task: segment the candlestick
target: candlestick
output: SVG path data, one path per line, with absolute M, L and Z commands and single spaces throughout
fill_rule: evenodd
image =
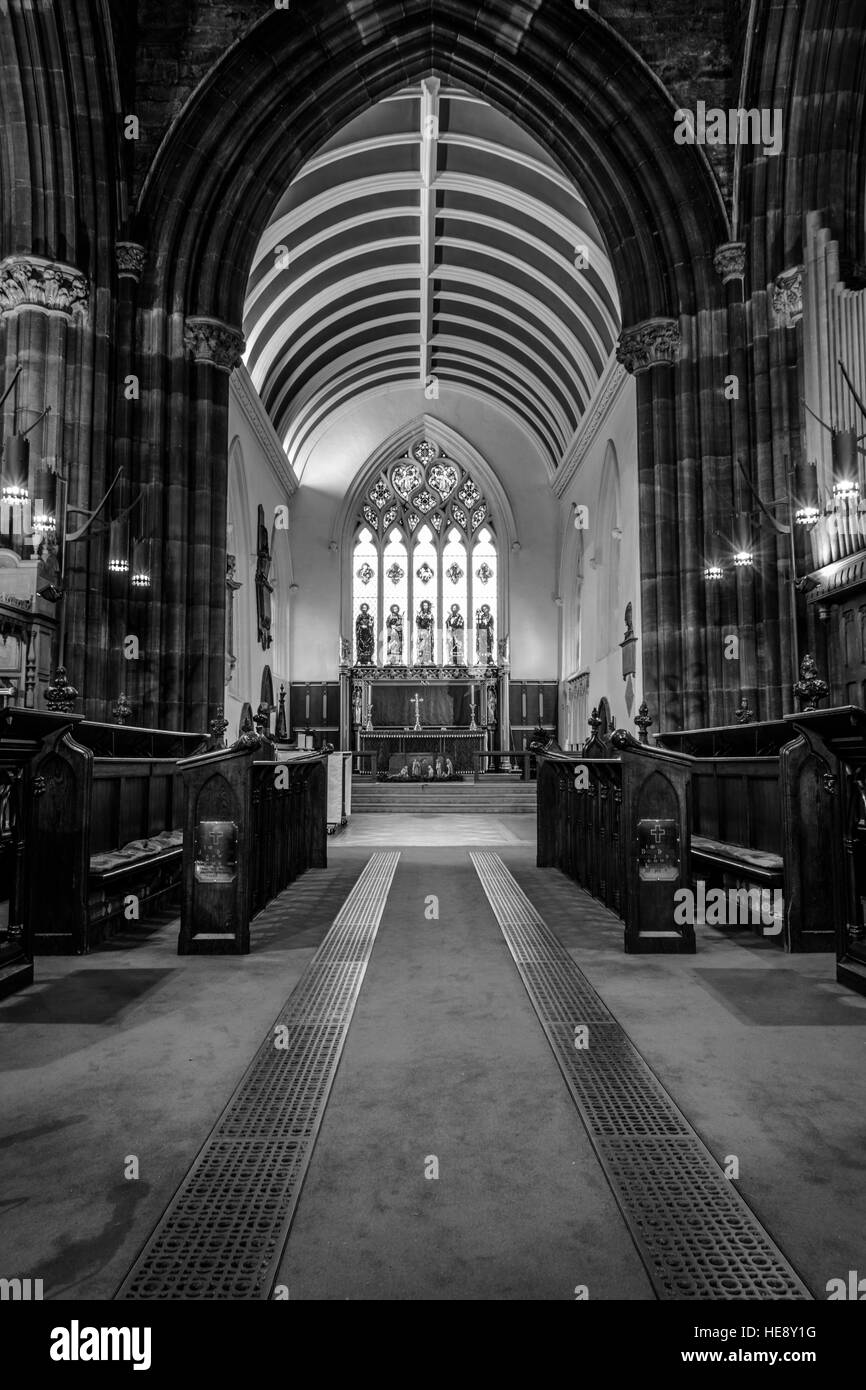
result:
M 539 686 L 538 699 L 539 721 L 543 724 L 544 714 L 544 706 L 543 689 Z
M 305 722 L 309 725 L 310 709 L 310 692 L 309 685 L 306 689 L 305 704 Z

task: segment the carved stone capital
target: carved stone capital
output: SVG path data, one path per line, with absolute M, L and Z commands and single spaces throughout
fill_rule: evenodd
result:
M 802 283 L 803 267 L 799 266 L 778 276 L 773 284 L 772 297 L 773 308 L 779 322 L 785 327 L 793 327 L 803 316 L 803 287 Z
M 717 250 L 714 257 L 714 267 L 725 285 L 734 280 L 741 280 L 745 279 L 746 263 L 746 244 L 742 242 L 732 242 L 721 245 Z
M 138 283 L 141 279 L 146 261 L 146 251 L 144 247 L 137 243 L 125 241 L 117 241 L 115 249 L 118 278 L 129 278 Z
M 184 343 L 197 363 L 209 364 L 229 374 L 241 363 L 245 340 L 241 332 L 214 318 L 191 316 L 185 320 Z
M 87 279 L 74 267 L 33 256 L 9 256 L 0 263 L 0 313 L 8 313 L 22 307 L 37 308 L 47 312 L 55 312 L 70 315 L 76 308 L 85 308 L 89 294 Z
M 673 319 L 655 318 L 643 322 L 622 332 L 617 348 L 617 359 L 629 373 L 636 375 L 662 364 L 670 365 L 676 361 L 680 345 L 680 333 L 678 323 Z

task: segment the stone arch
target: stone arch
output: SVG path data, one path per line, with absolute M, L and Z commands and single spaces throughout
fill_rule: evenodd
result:
M 639 456 L 647 478 L 641 558 L 649 605 L 661 571 L 666 613 L 680 605 L 678 580 L 666 570 L 655 512 L 692 506 L 656 467 L 656 455 L 678 470 L 677 424 L 683 439 L 700 439 L 708 455 L 729 453 L 728 417 L 711 403 L 704 407 L 690 363 L 713 350 L 713 311 L 723 312 L 724 296 L 713 266 L 713 252 L 730 232 L 722 198 L 702 148 L 674 144 L 675 102 L 646 64 L 612 27 L 588 10 L 563 7 L 554 14 L 526 3 L 506 7 L 490 0 L 471 13 L 459 7 L 434 19 L 427 0 L 397 0 L 370 8 L 336 0 L 325 28 L 287 23 L 283 11 L 272 11 L 227 52 L 192 95 L 161 146 L 139 201 L 135 225 L 152 250 L 141 288 L 139 335 L 153 349 L 147 395 L 148 439 L 141 442 L 149 457 L 172 457 L 190 494 L 206 490 L 217 515 L 224 495 L 228 374 L 241 356 L 240 324 L 247 277 L 261 233 L 287 182 L 333 131 L 377 100 L 430 73 L 480 95 L 544 144 L 565 174 L 577 180 L 602 231 L 617 280 L 626 330 L 625 361 L 641 376 Z M 164 562 L 172 595 L 195 591 L 197 601 L 185 606 L 172 597 L 163 621 L 186 636 L 185 643 L 162 652 L 163 686 L 170 695 L 165 718 L 206 723 L 217 686 L 212 653 L 224 621 L 202 589 L 209 577 L 190 546 L 165 547 Z M 678 666 L 679 622 L 672 622 L 675 639 L 649 636 L 642 652 L 650 671 L 644 685 L 674 722 L 688 699 L 677 685 L 661 688 L 662 672 Z M 184 380 L 193 408 L 185 422 L 175 419 Z M 686 487 L 699 488 L 692 459 Z M 206 523 L 202 520 L 196 542 L 206 549 Z M 173 390 L 166 389 L 168 363 Z
M 426 413 L 399 426 L 373 452 L 359 470 L 338 511 L 332 533 L 332 541 L 339 549 L 341 560 L 341 634 L 349 636 L 352 629 L 352 558 L 359 501 L 376 475 L 420 439 L 425 438 L 437 444 L 447 456 L 478 480 L 493 511 L 501 597 L 497 637 L 505 637 L 510 630 L 509 560 L 512 548 L 518 541 L 515 517 L 508 496 L 491 464 L 465 437 L 452 427 Z M 471 543 L 466 552 L 471 557 Z

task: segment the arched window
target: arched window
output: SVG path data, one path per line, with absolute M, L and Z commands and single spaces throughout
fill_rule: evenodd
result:
M 354 655 L 356 661 L 371 660 L 375 649 L 375 635 L 377 631 L 380 557 L 378 548 L 369 529 L 365 527 L 360 531 L 354 547 L 352 568 L 353 576 L 353 602 L 352 609 L 354 640 Z M 359 617 L 368 617 L 372 625 L 372 649 L 368 652 L 362 645 L 363 639 L 359 636 Z M 365 625 L 360 631 L 365 631 Z
M 500 573 L 494 522 L 485 493 L 467 469 L 446 456 L 435 443 L 426 439 L 371 478 L 361 497 L 352 554 L 353 653 L 355 662 L 409 665 L 471 665 L 477 662 L 476 620 L 484 608 L 484 664 L 495 664 L 501 616 Z M 369 622 L 374 632 L 373 655 L 369 655 Z M 360 628 L 361 604 L 368 605 Z
M 596 659 L 603 659 L 618 645 L 620 633 L 621 585 L 620 581 L 621 525 L 620 483 L 617 454 L 614 444 L 610 440 L 605 455 L 600 488 L 595 553 L 597 592 L 596 619 Z

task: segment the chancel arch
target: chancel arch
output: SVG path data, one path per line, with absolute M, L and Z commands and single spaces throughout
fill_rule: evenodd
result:
M 639 377 L 640 461 L 647 480 L 642 565 L 651 618 L 655 586 L 664 590 L 665 611 L 678 612 L 681 597 L 656 544 L 667 503 L 679 490 L 661 473 L 678 468 L 676 419 L 682 421 L 681 437 L 702 439 L 708 457 L 729 453 L 724 413 L 709 410 L 705 421 L 690 372 L 679 360 L 679 342 L 695 334 L 691 357 L 712 351 L 713 313 L 724 312 L 724 294 L 711 260 L 731 229 L 704 149 L 672 143 L 673 101 L 652 73 L 617 32 L 590 11 L 565 7 L 542 20 L 533 8 L 520 8 L 511 20 L 495 5 L 483 6 L 480 18 L 456 8 L 431 25 L 429 6 L 380 6 L 371 30 L 352 5 L 337 3 L 329 13 L 328 42 L 314 29 L 286 24 L 282 13 L 272 12 L 233 45 L 191 97 L 155 159 L 137 208 L 136 231 L 150 251 L 141 291 L 141 335 L 165 361 L 185 358 L 198 403 L 186 447 L 219 492 L 226 369 L 242 350 L 240 326 L 255 250 L 288 182 L 340 127 L 374 103 L 427 76 L 485 99 L 547 147 L 560 169 L 580 187 L 597 223 L 612 265 L 628 336 L 623 356 Z M 520 369 L 511 348 L 513 394 L 490 354 L 506 346 L 504 338 L 463 352 L 467 382 L 482 394 L 520 397 L 529 364 Z M 671 638 L 651 622 L 644 650 L 649 690 L 661 693 L 665 723 L 701 706 L 703 690 L 663 691 L 658 671 L 670 654 Z M 181 696 L 190 715 L 201 721 L 213 686 L 203 636 L 189 635 L 197 660 Z M 388 336 L 393 370 L 417 381 L 417 323 L 409 317 Z M 168 456 L 172 397 L 154 392 L 148 418 L 148 453 Z M 453 342 L 443 339 L 429 369 L 445 376 L 457 369 Z M 700 471 L 690 459 L 683 505 L 692 508 Z M 554 364 L 534 362 L 532 369 L 553 382 Z M 200 582 L 172 573 L 176 593 Z M 546 417 L 565 419 L 550 391 Z M 226 93 L 243 92 L 244 121 Z M 176 568 L 184 564 L 183 552 L 165 559 Z M 305 389 L 299 374 L 292 387 Z

